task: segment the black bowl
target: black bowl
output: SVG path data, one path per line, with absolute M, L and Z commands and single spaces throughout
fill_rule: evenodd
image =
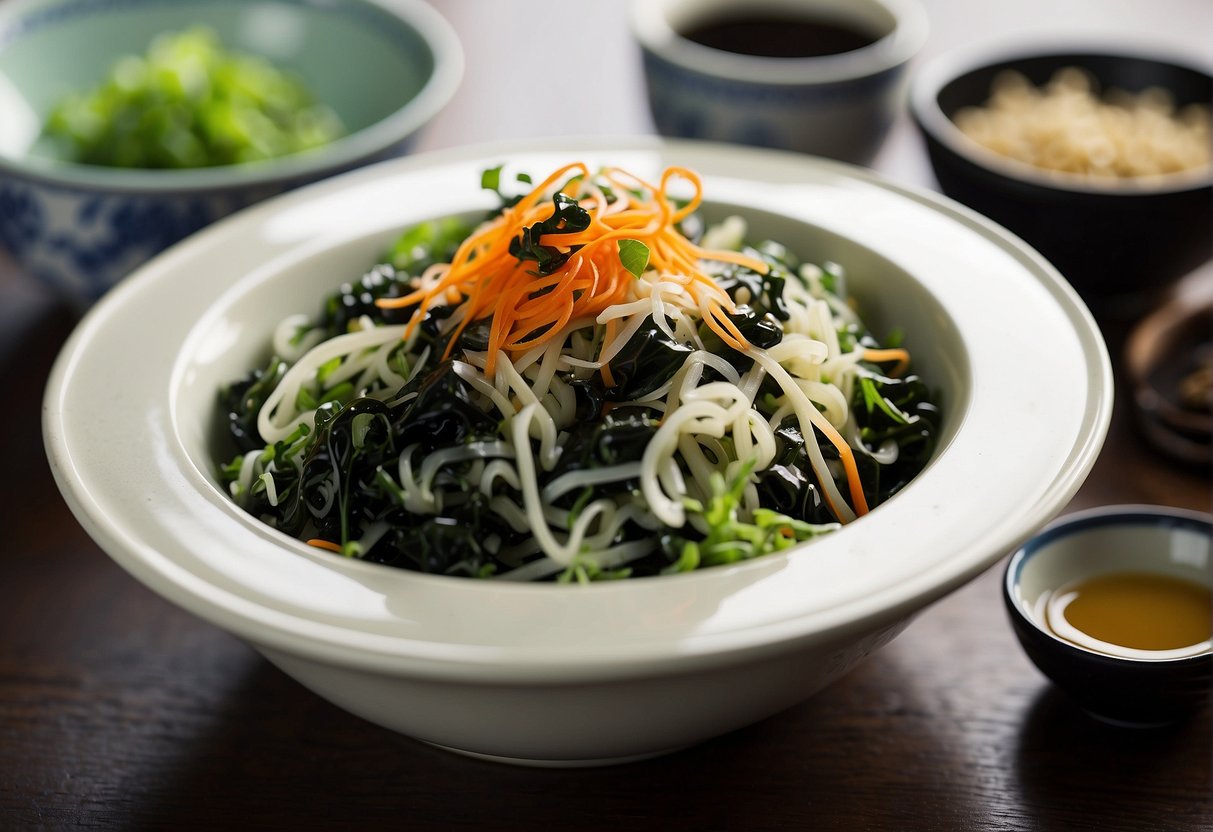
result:
M 993 79 L 1004 70 L 1017 70 L 1036 86 L 1046 83 L 1058 69 L 1074 66 L 1089 71 L 1104 91 L 1114 87 L 1134 93 L 1155 85 L 1171 92 L 1178 106 L 1213 102 L 1213 72 L 1192 62 L 1098 48 L 1051 49 L 1026 47 L 960 52 L 939 57 L 919 71 L 911 83 L 911 115 L 924 138 L 935 174 L 944 193 L 1013 231 L 1050 260 L 1094 309 L 1133 311 L 1213 255 L 1213 173 L 1167 176 L 1150 184 L 1125 180 L 1115 184 L 1087 183 L 1074 176 L 1063 182 L 1026 164 L 1007 159 L 978 145 L 958 129 L 951 119 L 962 107 L 982 105 L 988 100 Z
M 1213 580 L 1209 539 L 1213 529 L 1213 515 L 1159 506 L 1111 506 L 1071 514 L 1050 525 L 1011 556 L 1004 576 L 1003 597 L 1016 636 L 1030 660 L 1083 710 L 1102 721 L 1129 727 L 1157 727 L 1178 723 L 1208 704 L 1213 692 L 1213 654 L 1207 651 L 1193 655 L 1125 656 L 1107 654 L 1073 643 L 1054 633 L 1044 621 L 1042 605 L 1050 594 L 1080 578 L 1119 572 L 1147 573 L 1180 578 L 1208 587 Z

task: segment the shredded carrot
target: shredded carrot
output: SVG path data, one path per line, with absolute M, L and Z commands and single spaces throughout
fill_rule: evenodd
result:
M 560 167 L 515 204 L 468 236 L 447 266 L 438 268 L 437 279 L 401 297 L 376 301 L 383 308 L 417 305 L 405 329 L 407 338 L 434 305 L 459 305 L 451 320 L 458 320 L 442 358 L 449 357 L 460 333 L 474 321 L 492 317 L 485 372 L 492 377 L 499 352 L 521 353 L 541 346 L 563 334 L 569 321 L 594 317 L 626 299 L 633 277 L 620 261 L 618 241 L 635 239 L 649 249 L 648 268 L 679 277 L 691 299 L 703 311 L 705 323 L 729 346 L 743 352 L 750 344 L 727 315 L 736 311 L 731 298 L 699 265 L 704 260 L 739 264 L 765 275 L 769 267 L 764 262 L 738 252 L 703 250 L 676 229 L 702 202 L 702 182 L 696 173 L 683 167 L 667 167 L 656 186 L 618 168 L 606 168 L 600 175 L 610 185 L 613 200 L 609 202 L 583 162 Z M 509 253 L 510 244 L 526 229 L 551 218 L 555 210 L 550 200 L 558 190 L 575 199 L 591 218 L 584 231 L 543 235 L 538 242 L 572 255 L 549 275 L 536 275 L 532 265 Z M 691 199 L 677 208 L 668 190 L 675 180 L 689 181 L 694 191 Z M 607 323 L 600 350 L 606 351 L 620 334 L 620 328 Z M 603 365 L 604 380 L 610 381 L 609 370 Z
M 330 541 L 318 538 L 313 538 L 306 541 L 308 545 L 341 554 L 343 553 L 342 547 L 338 544 Z
M 874 363 L 880 363 L 896 361 L 897 363 L 891 372 L 892 377 L 897 377 L 903 374 L 908 368 L 910 364 L 910 354 L 905 348 L 889 348 L 887 349 L 865 349 L 863 356 L 863 360 Z
M 835 429 L 823 420 L 823 424 L 818 426 L 839 452 L 843 464 L 856 514 L 860 516 L 869 512 L 863 491 L 862 484 L 852 449 Z M 910 366 L 910 353 L 903 348 L 890 348 L 886 349 L 864 349 L 863 360 L 875 363 L 897 361 L 892 373 L 893 377 L 899 376 Z
M 656 186 L 618 168 L 605 168 L 600 175 L 610 185 L 614 200 L 609 202 L 583 162 L 561 167 L 513 205 L 472 233 L 461 245 L 448 265 L 435 267 L 436 279 L 401 297 L 376 301 L 385 309 L 417 305 L 406 327 L 407 338 L 434 305 L 458 305 L 452 319 L 457 321 L 442 358 L 449 358 L 460 333 L 474 321 L 492 317 L 485 370 L 492 377 L 499 352 L 520 353 L 542 346 L 563 333 L 569 321 L 595 318 L 603 311 L 626 300 L 633 278 L 619 258 L 619 240 L 636 240 L 649 248 L 648 268 L 683 285 L 702 314 L 704 322 L 727 346 L 744 353 L 752 347 L 728 315 L 737 311 L 730 297 L 701 267 L 703 260 L 737 264 L 766 275 L 768 264 L 739 252 L 701 249 L 680 233 L 676 225 L 696 210 L 702 202 L 702 181 L 694 171 L 678 166 L 667 167 Z M 531 265 L 510 253 L 510 244 L 527 229 L 552 218 L 555 209 L 550 200 L 558 191 L 576 199 L 591 217 L 586 230 L 541 236 L 538 243 L 571 255 L 565 263 L 548 275 L 537 274 Z M 852 449 L 828 422 L 821 430 L 839 452 L 857 516 L 869 512 Z M 690 182 L 694 195 L 677 209 L 668 189 L 675 180 Z M 865 360 L 909 362 L 905 350 L 866 350 Z M 600 353 L 608 351 L 621 332 L 617 319 L 609 319 L 604 327 Z M 607 363 L 599 370 L 608 387 L 614 383 Z M 308 541 L 314 545 L 340 552 L 340 547 L 326 541 Z
M 869 510 L 852 448 L 833 426 L 823 420 L 823 432 L 838 451 L 844 468 L 855 513 L 858 517 L 867 514 Z M 840 516 L 835 508 L 831 506 L 836 516 Z M 828 494 L 822 490 L 828 501 Z
M 835 427 L 818 411 L 810 405 L 808 418 L 812 426 L 821 432 L 837 450 L 846 475 L 848 486 L 856 515 L 861 516 L 869 511 L 853 450 Z M 757 350 L 751 350 L 750 355 L 772 373 L 787 373 L 773 358 Z M 844 515 L 834 503 L 829 490 L 822 488 L 821 495 L 830 511 L 836 517 L 842 519 Z

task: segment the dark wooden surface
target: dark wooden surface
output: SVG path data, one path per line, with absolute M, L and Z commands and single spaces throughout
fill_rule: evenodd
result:
M 390 733 L 342 712 L 299 686 L 238 640 L 164 602 L 121 571 L 89 540 L 64 506 L 46 466 L 40 435 L 40 397 L 52 359 L 75 321 L 54 299 L 0 254 L 0 524 L 6 545 L 0 559 L 0 829 L 358 828 L 457 829 L 559 829 L 1192 830 L 1212 828 L 1209 710 L 1173 730 L 1141 732 L 1113 729 L 1089 720 L 1051 687 L 1019 651 L 997 594 L 1001 564 L 926 611 L 902 635 L 840 682 L 800 706 L 759 724 L 669 757 L 615 768 L 563 771 L 514 768 L 456 756 Z M 1207 473 L 1173 465 L 1139 441 L 1119 393 L 1111 433 L 1094 472 L 1068 510 L 1131 501 L 1209 510 L 1211 484 Z M 887 170 L 913 179 L 920 149 L 904 132 L 895 135 L 882 159 Z M 430 147 L 450 144 L 472 121 L 458 102 L 426 139 Z M 1116 361 L 1131 320 L 1102 321 Z M 442 3 L 468 36 L 468 6 Z M 485 94 L 484 82 L 468 78 L 474 94 Z M 616 14 L 596 3 L 595 15 Z

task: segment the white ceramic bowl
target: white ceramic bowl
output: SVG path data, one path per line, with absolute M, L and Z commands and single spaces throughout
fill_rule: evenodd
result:
M 641 52 L 650 107 L 658 132 L 669 137 L 704 139 L 792 150 L 857 163 L 867 163 L 874 157 L 904 104 L 906 69 L 927 39 L 928 17 L 918 0 L 753 0 L 743 5 L 725 0 L 631 0 L 630 26 Z M 731 20 L 742 14 L 768 14 L 777 18 L 838 22 L 876 36 L 873 44 L 838 54 L 797 58 L 757 56 L 711 48 L 682 35 L 692 27 L 710 21 Z
M 230 2 L 226 0 L 8 0 L 0 5 L 0 242 L 17 262 L 77 308 L 85 308 L 129 272 L 166 247 L 222 216 L 288 189 L 405 152 L 417 134 L 450 100 L 463 74 L 462 50 L 451 26 L 423 0 L 358 0 Z M 349 132 L 317 150 L 260 162 L 195 169 L 145 170 L 69 163 L 53 156 L 39 139 L 44 118 L 65 95 L 95 89 L 122 55 L 143 54 L 155 36 L 202 25 L 215 31 L 226 49 L 261 56 L 300 79 L 316 98 L 336 112 Z
M 215 225 L 154 260 L 97 305 L 74 333 L 52 372 L 45 403 L 45 438 L 54 474 L 72 510 L 103 549 L 141 581 L 170 600 L 249 641 L 276 665 L 321 695 L 366 719 L 432 743 L 496 758 L 557 764 L 615 761 L 669 751 L 759 720 L 805 699 L 898 633 L 914 613 L 983 571 L 1057 514 L 1084 480 L 1105 437 L 1111 406 L 1111 367 L 1098 329 L 1069 286 L 1036 254 L 980 217 L 935 196 L 904 190 L 851 167 L 784 153 L 628 138 L 466 149 L 388 162 L 280 197 Z M 540 174 L 574 159 L 619 165 L 644 176 L 676 163 L 702 172 L 711 214 L 741 211 L 755 233 L 787 241 L 805 258 L 842 262 L 868 323 L 879 333 L 902 327 L 920 373 L 939 389 L 946 415 L 937 456 L 913 483 L 866 518 L 790 553 L 691 574 L 590 585 L 518 585 L 416 574 L 332 556 L 265 527 L 231 503 L 216 477 L 217 389 L 265 358 L 270 327 L 289 312 L 313 312 L 327 291 L 367 268 L 400 229 L 424 219 L 493 207 L 495 198 L 478 188 L 481 169 L 502 163 Z

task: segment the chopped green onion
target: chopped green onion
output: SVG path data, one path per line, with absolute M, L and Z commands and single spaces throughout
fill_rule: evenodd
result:
M 345 131 L 337 115 L 328 107 L 316 103 L 301 81 L 259 56 L 225 50 L 214 30 L 199 25 L 185 31 L 158 35 L 144 55 L 127 55 L 115 63 L 106 79 L 93 90 L 66 96 L 52 110 L 43 131 L 64 157 L 77 163 L 128 168 L 192 168 L 239 164 L 275 158 L 319 147 L 340 137 Z

